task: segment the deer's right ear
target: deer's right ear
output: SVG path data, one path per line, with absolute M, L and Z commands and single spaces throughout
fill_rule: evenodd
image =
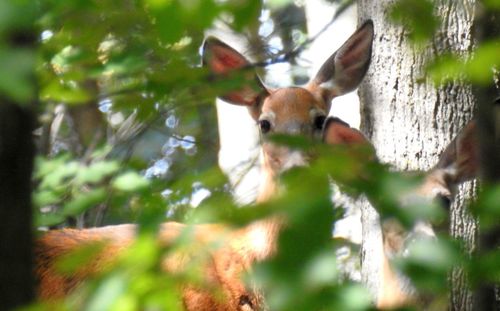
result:
M 440 157 L 438 162 L 433 170 L 443 170 L 447 176 L 447 182 L 453 185 L 452 186 L 477 177 L 479 168 L 479 149 L 476 130 L 476 121 L 470 121 L 452 141 L 446 148 Z
M 316 76 L 308 84 L 308 88 L 321 96 L 328 104 L 334 97 L 342 95 L 355 89 L 362 80 L 370 64 L 374 34 L 374 28 L 372 20 L 368 20 L 328 59 L 322 66 Z
M 249 61 L 244 56 L 228 45 L 214 37 L 209 37 L 204 42 L 202 52 L 203 65 L 208 67 L 210 71 L 215 77 L 230 78 L 232 74 L 241 74 L 243 78 L 244 82 L 242 86 L 234 90 L 232 90 L 220 96 L 220 98 L 233 104 L 247 106 L 250 108 L 257 108 L 263 98 L 268 95 L 268 91 L 264 86 L 253 70 Z

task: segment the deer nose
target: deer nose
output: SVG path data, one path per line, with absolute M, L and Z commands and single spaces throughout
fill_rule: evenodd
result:
M 285 132 L 290 135 L 297 135 L 304 134 L 305 132 L 305 126 L 302 122 L 293 120 L 295 121 L 290 121 L 285 124 Z
M 431 224 L 427 222 L 417 221 L 414 226 L 405 239 L 404 244 L 403 255 L 408 255 L 409 249 L 411 245 L 419 241 L 432 241 L 437 239 L 435 232 Z

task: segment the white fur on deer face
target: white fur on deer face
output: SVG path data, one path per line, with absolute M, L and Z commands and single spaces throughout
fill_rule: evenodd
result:
M 276 176 L 291 167 L 305 165 L 308 161 L 308 154 L 273 144 L 267 141 L 266 137 L 272 134 L 301 135 L 310 138 L 321 138 L 325 120 L 330 108 L 330 102 L 334 97 L 342 95 L 355 89 L 361 81 L 367 70 L 370 62 L 373 37 L 373 25 L 372 21 L 367 21 L 325 62 L 315 77 L 304 86 L 270 89 L 265 87 L 253 71 L 249 71 L 251 65 L 246 58 L 229 46 L 215 38 L 209 38 L 205 41 L 203 49 L 203 61 L 215 78 L 230 78 L 231 74 L 240 73 L 244 81 L 243 85 L 220 96 L 224 100 L 230 103 L 248 107 L 250 115 L 254 118 L 259 126 L 263 144 L 264 169 L 269 170 L 269 174 Z

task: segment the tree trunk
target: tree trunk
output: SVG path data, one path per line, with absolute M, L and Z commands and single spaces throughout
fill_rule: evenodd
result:
M 2 88 L 0 92 L 0 259 L 0 310 L 11 310 L 32 302 L 35 296 L 33 268 L 32 243 L 32 232 L 31 179 L 35 149 L 33 140 L 34 120 L 32 110 L 35 106 L 37 95 L 35 91 L 35 78 L 35 69 L 33 65 L 28 71 L 19 70 L 25 77 L 25 93 L 15 99 Z M 11 49 L 20 53 L 33 52 L 37 41 L 37 33 L 33 25 L 35 17 L 32 13 L 30 5 L 16 2 L 14 6 L 7 5 L 6 20 L 0 42 L 7 52 Z M 20 12 L 26 13 L 22 22 L 12 23 L 12 18 Z M 8 53 L 2 53 L 0 61 L 4 63 L 8 61 Z
M 484 85 L 479 85 L 474 88 L 474 92 L 478 103 L 478 114 L 477 118 L 478 132 L 478 138 L 480 150 L 480 172 L 483 184 L 486 187 L 500 183 L 500 73 L 498 69 L 492 73 L 490 84 Z M 475 22 L 475 35 L 476 39 L 479 43 L 500 38 L 500 11 L 488 10 L 479 5 L 476 11 Z M 477 310 L 500 310 L 500 283 L 483 282 L 476 290 L 476 294 L 475 301 Z M 479 237 L 478 248 L 479 255 L 494 251 L 500 247 L 500 225 L 498 222 L 496 225 L 489 228 L 482 227 Z
M 34 298 L 34 285 L 32 259 L 32 235 L 31 184 L 31 176 L 34 153 L 34 146 L 32 138 L 33 119 L 30 111 L 20 107 L 4 98 L 0 98 L 0 219 L 2 223 L 0 227 L 0 302 L 2 310 L 9 310 L 28 303 Z
M 474 15 L 474 1 L 462 0 L 445 0 L 437 2 L 436 12 L 442 19 L 442 23 L 432 43 L 422 51 L 415 51 L 410 47 L 404 28 L 390 24 L 387 14 L 390 5 L 396 2 L 391 0 L 372 1 L 362 0 L 358 2 L 358 14 L 361 22 L 371 17 L 375 25 L 375 36 L 371 66 L 359 92 L 361 103 L 361 129 L 375 145 L 379 158 L 400 170 L 426 170 L 432 167 L 445 147 L 456 134 L 472 117 L 476 103 L 470 85 L 451 83 L 438 88 L 425 78 L 424 66 L 431 57 L 444 52 L 455 52 L 462 55 L 471 51 L 474 43 L 472 37 L 472 27 Z M 377 272 L 381 263 L 380 245 L 381 239 L 378 216 L 373 208 L 365 207 L 362 214 L 363 228 L 362 273 L 363 279 L 375 296 L 379 285 Z M 451 235 L 463 241 L 467 252 L 471 252 L 475 246 L 477 226 L 466 210 L 464 204 L 474 193 L 473 182 L 461 187 L 459 194 L 451 209 Z M 470 310 L 473 305 L 472 296 L 466 287 L 465 276 L 459 271 L 453 271 L 451 278 L 451 310 Z

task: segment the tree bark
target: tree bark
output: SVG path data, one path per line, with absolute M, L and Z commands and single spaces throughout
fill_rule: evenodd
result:
M 442 18 L 442 23 L 430 45 L 419 51 L 412 49 L 404 29 L 389 22 L 388 12 L 393 0 L 372 1 L 368 0 L 359 0 L 358 5 L 358 13 L 360 22 L 370 18 L 375 23 L 375 36 L 371 66 L 359 90 L 361 102 L 361 129 L 375 145 L 378 156 L 383 162 L 390 164 L 399 170 L 427 170 L 435 164 L 440 154 L 455 135 L 472 117 L 476 105 L 471 86 L 459 83 L 449 83 L 442 87 L 436 87 L 426 79 L 425 64 L 431 57 L 444 52 L 453 52 L 463 55 L 471 51 L 474 45 L 472 27 L 474 15 L 474 1 L 462 0 L 445 0 L 436 2 L 436 14 Z M 379 277 L 377 273 L 381 264 L 379 250 L 381 239 L 378 215 L 372 207 L 364 207 L 362 213 L 363 228 L 362 271 L 363 279 L 373 294 L 377 294 Z M 476 239 L 477 225 L 466 210 L 464 204 L 474 192 L 474 184 L 470 183 L 461 187 L 459 194 L 451 209 L 451 235 L 463 241 L 467 252 L 472 252 Z M 454 271 L 451 278 L 451 310 L 470 310 L 473 305 L 473 297 L 466 287 L 465 277 L 461 271 Z
M 34 146 L 32 138 L 33 120 L 31 113 L 28 109 L 22 108 L 13 103 L 8 102 L 5 98 L 1 98 L 0 107 L 0 219 L 2 223 L 0 227 L 0 298 L 2 310 L 10 310 L 30 302 L 34 297 L 34 280 L 32 272 L 32 235 L 31 184 L 31 176 L 34 153 Z

